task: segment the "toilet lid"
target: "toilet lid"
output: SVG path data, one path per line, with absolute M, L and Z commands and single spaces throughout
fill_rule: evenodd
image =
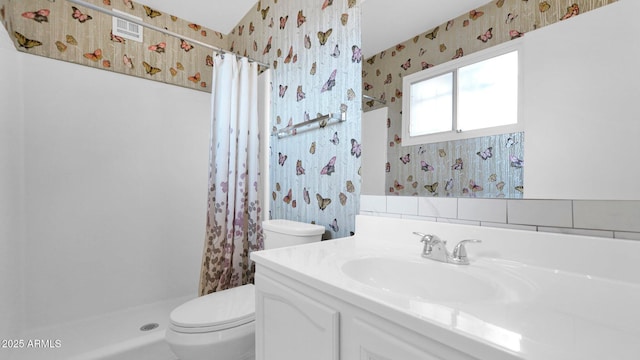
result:
M 207 332 L 227 329 L 245 324 L 253 321 L 255 316 L 255 293 L 253 284 L 248 284 L 243 286 L 216 292 L 196 298 L 181 305 L 172 311 L 170 315 L 170 320 L 172 327 L 178 331 L 187 332 Z

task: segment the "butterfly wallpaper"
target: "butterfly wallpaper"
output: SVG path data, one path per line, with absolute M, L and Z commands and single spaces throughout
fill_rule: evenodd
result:
M 272 128 L 279 129 L 327 114 L 346 110 L 346 122 L 325 121 L 297 129 L 293 134 L 280 138 L 271 136 L 270 172 L 271 217 L 324 225 L 327 230 L 325 237 L 334 238 L 348 236 L 355 230 L 355 216 L 359 210 L 360 178 L 360 157 L 363 150 L 360 146 L 361 88 L 362 58 L 360 54 L 360 0 L 261 0 L 247 15 L 229 36 L 230 47 L 239 54 L 251 57 L 270 64 L 272 71 Z
M 387 101 L 389 107 L 386 176 L 386 189 L 389 194 L 428 196 L 523 197 L 522 169 L 525 165 L 524 134 L 518 133 L 421 146 L 401 147 L 401 118 L 402 76 L 523 36 L 528 32 L 612 3 L 617 0 L 496 0 L 431 29 L 368 59 L 363 59 L 360 38 L 360 0 L 260 0 L 230 34 L 226 35 L 129 0 L 88 0 L 94 4 L 123 11 L 175 32 L 270 64 L 273 72 L 271 118 L 273 128 L 278 129 L 329 113 L 347 112 L 347 122 L 329 121 L 303 128 L 284 138 L 271 137 L 271 216 L 324 225 L 329 238 L 347 236 L 353 231 L 359 207 L 360 178 L 361 134 L 361 109 L 368 111 L 382 105 L 372 101 L 361 102 L 362 93 Z M 211 51 L 179 39 L 145 30 L 143 44 L 111 34 L 111 17 L 61 0 L 0 0 L 0 19 L 20 51 L 147 79 L 209 92 L 212 62 Z
M 328 238 L 347 236 L 353 231 L 359 207 L 361 139 L 360 135 L 362 67 L 362 56 L 360 50 L 360 0 L 263 0 L 257 2 L 231 34 L 225 35 L 130 0 L 88 0 L 93 4 L 119 10 L 141 18 L 146 22 L 212 45 L 271 64 L 272 71 L 272 127 L 279 128 L 324 114 L 346 112 L 347 122 L 326 121 L 312 127 L 299 129 L 294 135 L 279 139 L 273 137 L 270 157 L 272 192 L 271 216 L 325 225 Z M 0 19 L 20 51 L 203 91 L 211 92 L 209 81 L 213 62 L 210 50 L 146 29 L 143 44 L 111 34 L 112 21 L 110 16 L 59 0 L 0 0 Z
M 388 131 L 386 175 L 386 194 L 410 196 L 441 196 L 499 198 L 522 198 L 525 189 L 523 185 L 523 168 L 525 164 L 525 137 L 523 133 L 508 134 L 419 146 L 402 147 L 401 134 L 402 110 L 402 80 L 405 76 L 474 52 L 523 36 L 528 32 L 561 21 L 565 21 L 580 14 L 614 2 L 617 0 L 492 0 L 485 5 L 446 22 L 365 60 L 363 64 L 363 90 L 366 95 L 385 100 L 389 109 L 387 123 Z M 365 112 L 385 105 L 372 101 L 366 101 L 361 105 Z
M 20 51 L 106 70 L 185 87 L 207 92 L 211 91 L 210 80 L 212 73 L 211 50 L 190 44 L 186 41 L 162 34 L 145 28 L 142 43 L 131 40 L 112 34 L 112 18 L 105 14 L 74 5 L 66 1 L 32 0 L 14 1 L 0 0 L 0 18 Z M 146 22 L 155 25 L 220 48 L 228 48 L 228 38 L 223 34 L 165 13 L 160 9 L 153 9 L 129 0 L 88 0 L 93 4 L 121 11 L 143 19 Z

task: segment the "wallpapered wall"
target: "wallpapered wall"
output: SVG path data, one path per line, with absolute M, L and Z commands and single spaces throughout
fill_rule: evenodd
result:
M 181 40 L 149 29 L 144 30 L 143 43 L 111 35 L 112 18 L 108 15 L 81 7 L 63 0 L 54 1 L 46 0 L 0 0 L 0 17 L 19 50 L 32 54 L 71 62 L 102 69 L 210 92 L 210 80 L 212 73 L 211 50 Z M 227 48 L 227 38 L 221 33 L 128 0 L 89 0 L 87 2 L 107 8 L 119 10 L 140 18 L 145 22 L 220 48 Z
M 272 118 L 273 127 L 278 129 L 304 121 L 307 117 L 313 119 L 319 114 L 338 113 L 342 107 L 347 110 L 347 120 L 343 122 L 330 121 L 322 129 L 318 124 L 297 130 L 297 134 L 281 138 L 271 136 L 271 217 L 316 223 L 325 226 L 329 232 L 324 236 L 333 238 L 346 236 L 355 229 L 355 217 L 359 208 L 360 180 L 360 137 L 361 101 L 360 2 L 356 0 L 270 0 L 258 2 L 230 35 L 230 47 L 236 52 L 271 64 L 273 69 Z
M 518 133 L 419 146 L 401 146 L 402 77 L 459 57 L 523 36 L 527 32 L 570 18 L 584 12 L 612 3 L 617 0 L 545 0 L 539 1 L 517 0 L 493 0 L 487 4 L 431 29 L 370 58 L 363 65 L 363 93 L 386 101 L 389 108 L 388 129 L 388 157 L 386 183 L 388 193 L 396 195 L 521 198 L 523 193 L 524 133 Z M 373 101 L 366 101 L 363 106 L 364 112 L 384 105 Z
M 92 3 L 130 13 L 153 25 L 272 64 L 273 82 L 272 121 L 275 129 L 326 113 L 338 113 L 345 108 L 347 115 L 347 122 L 331 121 L 322 128 L 315 126 L 298 130 L 298 134 L 280 139 L 272 138 L 271 154 L 272 216 L 325 225 L 330 230 L 327 237 L 342 237 L 352 232 L 359 205 L 360 181 L 360 110 L 361 103 L 360 6 L 357 0 L 294 1 L 280 0 L 259 1 L 228 37 L 217 32 L 128 0 L 88 0 Z M 0 0 L 0 17 L 19 50 L 29 53 L 205 91 L 211 91 L 209 81 L 211 74 L 210 50 L 146 29 L 143 43 L 111 36 L 112 21 L 110 16 L 60 0 Z

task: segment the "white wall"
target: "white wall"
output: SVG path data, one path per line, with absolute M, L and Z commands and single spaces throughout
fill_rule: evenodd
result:
M 5 68 L 3 55 L 3 76 L 12 76 L 10 88 L 0 87 L 1 101 L 6 101 L 6 94 L 20 94 L 18 83 L 24 86 L 24 179 L 6 175 L 4 167 L 17 170 L 21 167 L 19 137 L 8 142 L 2 141 L 0 182 L 3 197 L 10 195 L 10 202 L 0 201 L 2 235 L 0 256 L 8 256 L 8 263 L 0 259 L 0 276 L 9 277 L 12 287 L 17 287 L 7 271 L 19 267 L 15 258 L 5 254 L 16 252 L 15 245 L 5 242 L 5 224 L 19 224 L 11 210 L 19 205 L 19 193 L 24 183 L 26 232 L 25 257 L 23 262 L 26 317 L 24 324 L 26 329 L 39 327 L 169 298 L 191 294 L 196 297 L 204 235 L 206 212 L 210 99 L 209 94 L 40 57 L 19 54 L 23 69 L 22 80 Z M 2 107 L 1 134 L 21 123 L 6 122 L 5 111 L 22 112 L 19 100 L 9 97 L 9 103 Z M 14 225 L 6 236 L 16 237 L 20 230 Z M 20 301 L 18 297 L 9 296 L 8 301 Z
M 637 39 L 640 28 L 637 15 L 640 11 L 640 2 L 633 0 L 621 0 L 615 3 L 527 34 L 524 39 L 525 53 L 525 155 L 524 193 L 526 198 L 640 200 L 640 188 L 637 184 L 640 172 L 636 163 L 640 150 L 640 109 L 638 99 L 640 44 Z
M 14 47 L 5 30 L 0 30 L 0 339 L 13 339 L 20 333 L 23 313 L 22 269 L 20 261 L 24 241 L 23 172 L 23 129 L 22 100 L 20 82 L 20 76 L 22 72 L 21 57 Z M 0 349 L 0 357 L 8 353 L 8 349 Z
M 361 145 L 364 150 L 361 157 L 361 166 L 362 172 L 361 179 L 361 195 L 386 195 L 385 175 L 386 175 L 385 165 L 387 160 L 387 146 L 379 146 L 387 143 L 387 129 L 388 107 L 383 107 L 375 110 L 362 113 L 361 131 L 362 133 Z

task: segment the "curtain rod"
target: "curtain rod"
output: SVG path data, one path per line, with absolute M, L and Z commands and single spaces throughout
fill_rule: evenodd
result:
M 125 15 L 104 8 L 81 0 L 66 0 L 69 2 L 115 17 L 119 18 L 152 30 L 187 41 L 212 50 L 219 53 L 227 54 L 231 54 L 235 56 L 244 57 L 227 50 L 222 49 L 211 45 L 179 34 L 166 29 L 155 26 Z M 246 57 L 248 60 L 266 68 L 270 68 L 270 65 L 248 57 Z

